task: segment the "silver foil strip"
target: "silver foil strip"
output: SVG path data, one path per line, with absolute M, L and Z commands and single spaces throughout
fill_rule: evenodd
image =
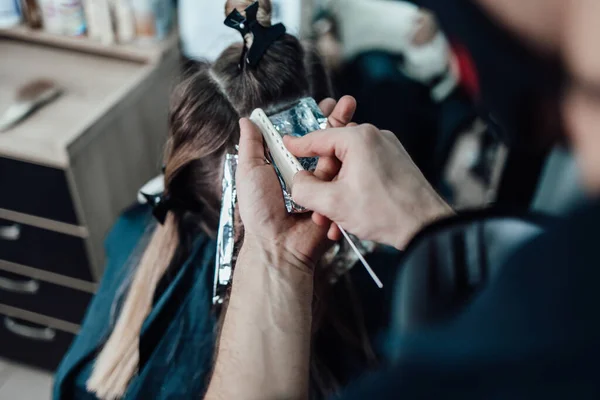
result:
M 329 270 L 328 273 L 329 282 L 333 284 L 337 282 L 341 276 L 345 274 L 356 265 L 360 261 L 358 256 L 352 249 L 348 242 L 341 240 L 333 245 L 324 255 L 322 260 L 324 265 L 327 265 Z M 359 240 L 356 236 L 350 234 L 351 237 L 359 252 L 364 256 L 374 252 L 378 245 L 375 242 Z
M 281 112 L 273 114 L 268 116 L 271 122 L 282 137 L 288 135 L 299 137 L 305 136 L 307 134 L 327 127 L 327 119 L 322 113 L 315 100 L 311 98 L 302 98 L 294 106 Z M 275 164 L 273 162 L 282 188 L 287 211 L 290 213 L 299 213 L 307 211 L 292 200 L 291 191 L 286 185 Z M 318 157 L 298 158 L 298 160 L 305 170 L 312 171 L 316 169 L 318 161 Z
M 234 257 L 235 251 L 234 241 L 235 237 L 234 215 L 236 202 L 236 184 L 235 177 L 238 161 L 238 156 L 233 154 L 227 154 L 225 158 L 223 169 L 222 188 L 222 200 L 220 217 L 217 236 L 217 245 L 215 267 L 213 293 L 213 305 L 222 304 L 226 296 L 228 286 L 231 280 L 235 261 Z

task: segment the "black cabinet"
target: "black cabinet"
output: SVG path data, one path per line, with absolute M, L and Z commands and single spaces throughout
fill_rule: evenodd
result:
M 84 242 L 82 238 L 11 221 L 0 219 L 0 259 L 35 268 L 50 271 L 54 273 L 88 281 L 93 281 Z
M 20 362 L 22 362 L 52 371 L 56 369 L 75 336 L 74 334 L 66 332 L 43 325 L 33 323 L 6 315 L 0 314 L 0 356 Z
M 0 270 L 0 303 L 13 307 L 70 322 L 76 324 L 80 323 L 84 315 L 88 305 L 92 297 L 91 293 L 85 292 L 67 287 Z
M 75 208 L 70 193 L 65 171 L 58 169 L 6 158 L 0 158 L 0 208 L 76 225 L 78 224 Z

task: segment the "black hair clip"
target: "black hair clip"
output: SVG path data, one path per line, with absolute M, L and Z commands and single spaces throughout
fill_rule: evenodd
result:
M 245 63 L 252 67 L 256 66 L 270 45 L 286 33 L 286 29 L 284 25 L 280 23 L 269 27 L 262 26 L 257 20 L 257 16 L 259 5 L 258 1 L 245 9 L 246 17 L 244 17 L 236 8 L 229 14 L 224 22 L 226 26 L 234 29 L 241 33 L 243 40 L 245 40 L 245 36 L 249 33 L 253 33 L 253 41 L 250 49 L 246 50 L 245 46 L 242 55 L 242 61 L 240 67 Z
M 172 209 L 172 202 L 170 196 L 162 194 L 163 193 L 154 195 L 141 192 L 142 196 L 146 199 L 148 204 L 152 207 L 152 213 L 153 215 L 161 225 L 164 225 L 168 211 Z
M 141 192 L 139 193 L 146 199 L 147 203 L 152 209 L 152 214 L 161 225 L 164 225 L 166 218 L 168 212 L 174 210 L 187 211 L 195 213 L 201 213 L 204 208 L 202 204 L 187 204 L 184 202 L 174 199 L 170 196 L 163 193 L 155 194 L 148 194 Z

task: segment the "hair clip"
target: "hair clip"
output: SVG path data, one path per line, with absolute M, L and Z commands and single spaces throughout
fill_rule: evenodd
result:
M 152 207 L 152 213 L 153 215 L 161 225 L 164 225 L 168 211 L 172 209 L 171 199 L 169 195 L 165 196 L 163 193 L 159 194 L 152 194 L 140 193 L 146 199 L 148 204 Z
M 238 31 L 242 35 L 243 41 L 248 33 L 252 33 L 253 37 L 253 43 L 247 51 L 244 45 L 244 51 L 242 54 L 242 61 L 239 65 L 247 64 L 252 67 L 256 66 L 270 45 L 286 33 L 286 29 L 284 25 L 280 23 L 269 27 L 262 26 L 257 20 L 257 15 L 260 3 L 256 2 L 245 9 L 246 18 L 236 9 L 231 12 L 224 21 L 225 25 Z
M 201 213 L 204 208 L 203 204 L 189 204 L 185 202 L 174 199 L 170 196 L 163 193 L 153 194 L 148 194 L 140 191 L 139 194 L 146 199 L 146 203 L 151 206 L 153 215 L 161 225 L 164 225 L 166 218 L 167 212 L 174 210 L 188 211 L 194 213 Z

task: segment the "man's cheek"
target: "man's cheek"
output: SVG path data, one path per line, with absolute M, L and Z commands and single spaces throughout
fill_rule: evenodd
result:
M 578 162 L 587 188 L 592 194 L 600 194 L 600 157 L 598 157 L 598 151 L 600 148 L 600 99 L 595 99 L 576 89 L 572 89 L 566 94 L 563 106 L 564 118 L 568 135 L 577 155 Z

